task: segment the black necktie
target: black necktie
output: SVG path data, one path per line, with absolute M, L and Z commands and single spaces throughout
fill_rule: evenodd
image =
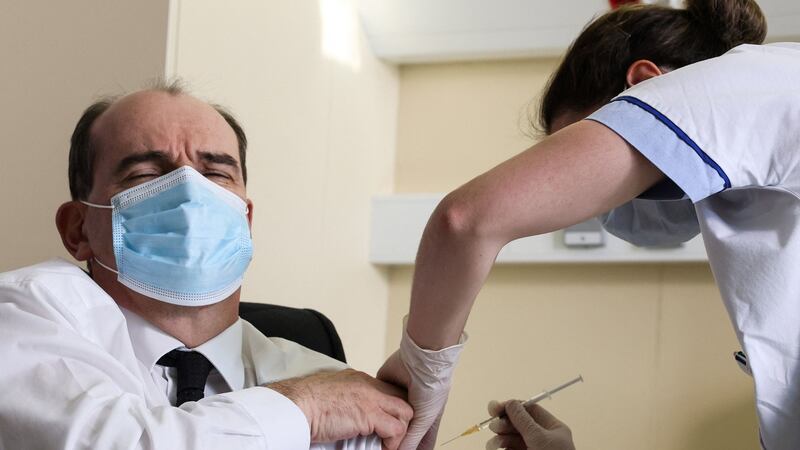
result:
M 159 359 L 157 364 L 164 366 L 173 367 L 177 368 L 177 398 L 175 406 L 179 406 L 185 402 L 190 401 L 196 401 L 203 398 L 205 385 L 208 376 L 213 365 L 205 356 L 198 352 L 192 351 L 183 351 L 175 349 L 169 352 Z

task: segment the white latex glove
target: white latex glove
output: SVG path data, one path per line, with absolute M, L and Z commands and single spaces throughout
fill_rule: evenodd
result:
M 407 433 L 398 450 L 430 450 L 434 448 L 440 419 L 447 400 L 452 381 L 452 376 L 460 354 L 468 336 L 463 332 L 458 344 L 436 351 L 422 349 L 416 345 L 405 330 L 405 326 L 399 350 L 390 357 L 378 373 L 379 379 L 408 387 L 408 402 L 414 410 L 414 416 L 408 428 Z
M 498 418 L 490 423 L 489 428 L 497 434 L 486 443 L 486 450 L 508 449 L 519 450 L 575 450 L 571 432 L 568 426 L 537 404 L 526 407 L 519 401 L 510 401 L 503 403 L 492 401 L 488 407 L 491 416 L 496 417 L 505 412 L 506 417 Z

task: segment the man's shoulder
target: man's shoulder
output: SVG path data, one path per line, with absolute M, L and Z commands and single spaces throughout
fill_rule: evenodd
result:
M 243 357 L 245 361 L 251 362 L 255 371 L 256 384 L 263 384 L 284 379 L 304 376 L 323 371 L 336 371 L 348 368 L 348 366 L 340 361 L 286 339 L 273 337 L 267 337 L 247 321 L 242 320 L 243 328 Z
M 78 314 L 93 307 L 114 304 L 103 290 L 79 267 L 62 259 L 58 258 L 0 274 L 0 303 L 12 303 L 22 310 L 43 312 L 42 307 L 50 312 L 59 311 L 66 315 Z
M 43 280 L 66 278 L 87 278 L 87 275 L 79 267 L 60 258 L 56 258 L 36 264 L 1 273 L 0 274 L 0 283 L 5 284 L 18 284 Z

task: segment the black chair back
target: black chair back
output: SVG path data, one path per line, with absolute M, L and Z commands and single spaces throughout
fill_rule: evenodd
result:
M 270 304 L 240 302 L 239 315 L 245 320 L 249 322 L 265 335 L 269 337 L 278 337 L 290 340 L 318 352 L 325 354 L 342 362 L 347 362 L 341 340 L 333 324 L 326 316 L 319 312 L 311 309 L 302 309 Z

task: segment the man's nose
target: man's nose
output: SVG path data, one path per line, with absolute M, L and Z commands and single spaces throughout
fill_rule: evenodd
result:
M 181 152 L 173 162 L 173 169 L 177 169 L 181 167 L 188 166 L 192 167 L 194 169 L 199 171 L 200 167 L 198 161 L 193 161 L 185 152 Z

